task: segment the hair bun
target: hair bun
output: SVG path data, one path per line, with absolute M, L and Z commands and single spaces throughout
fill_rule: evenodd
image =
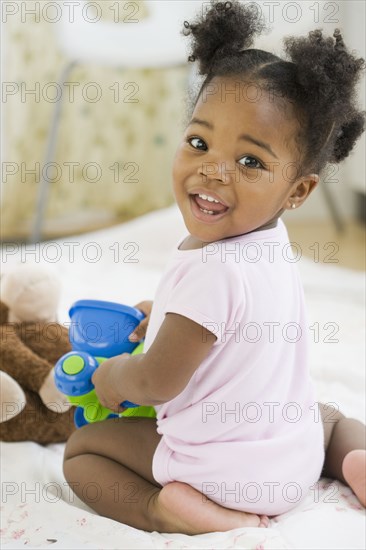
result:
M 362 134 L 365 128 L 365 113 L 361 112 L 355 112 L 350 116 L 349 120 L 342 125 L 338 132 L 334 145 L 333 154 L 329 162 L 338 163 L 347 157 L 354 147 L 358 139 Z
M 192 23 L 185 21 L 182 33 L 186 36 L 191 36 L 191 52 L 188 61 L 198 61 L 200 74 L 207 75 L 218 57 L 223 57 L 237 53 L 251 47 L 255 35 L 261 33 L 265 28 L 265 23 L 260 10 L 253 4 L 243 5 L 236 0 L 224 2 L 210 1 L 211 5 L 206 13 L 199 13 Z
M 340 30 L 336 28 L 332 37 L 324 37 L 320 28 L 309 32 L 308 37 L 288 37 L 284 39 L 285 51 L 297 68 L 297 79 L 304 92 L 304 100 L 312 102 L 316 96 L 318 109 L 326 108 L 327 112 L 332 104 L 336 113 L 339 102 L 348 101 L 353 101 L 355 93 L 354 87 L 361 75 L 361 71 L 364 67 L 364 59 L 355 58 L 346 48 Z M 347 79 L 348 85 L 343 87 L 340 83 Z

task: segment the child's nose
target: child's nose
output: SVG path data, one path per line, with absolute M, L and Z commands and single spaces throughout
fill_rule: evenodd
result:
M 237 175 L 237 168 L 234 161 L 220 160 L 215 160 L 213 159 L 209 161 L 204 161 L 199 167 L 199 173 L 202 178 L 202 182 L 204 183 L 209 180 L 216 180 L 223 184 L 230 185 L 236 181 Z

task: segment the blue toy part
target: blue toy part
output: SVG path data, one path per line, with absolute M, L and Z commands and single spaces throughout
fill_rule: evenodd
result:
M 124 401 L 123 401 L 121 405 L 122 407 L 131 408 L 139 407 L 139 405 L 133 403 L 127 400 L 126 400 Z
M 91 379 L 99 363 L 94 357 L 87 353 L 75 351 L 71 351 L 60 358 L 55 367 L 55 383 L 57 388 L 63 393 L 68 396 L 79 396 L 88 393 L 94 389 Z
M 71 321 L 69 332 L 69 337 L 73 350 L 88 353 L 94 356 L 111 357 L 125 353 L 132 353 L 138 344 L 128 340 L 128 337 L 142 320 L 146 317 L 144 314 L 136 308 L 111 302 L 95 300 L 81 300 L 74 303 L 69 310 L 69 314 Z
M 89 423 L 85 417 L 84 412 L 84 407 L 80 406 L 75 407 L 74 418 L 74 423 L 76 427 L 76 428 L 80 428 L 85 425 L 89 424 Z
M 99 361 L 88 353 L 75 351 L 71 351 L 60 358 L 55 367 L 55 382 L 56 386 L 59 390 L 70 398 L 76 398 L 88 394 L 94 390 L 94 386 L 91 379 L 97 367 L 104 358 L 99 358 Z M 138 407 L 138 405 L 126 400 L 120 405 L 124 407 Z M 70 399 L 71 402 L 78 403 L 79 399 Z

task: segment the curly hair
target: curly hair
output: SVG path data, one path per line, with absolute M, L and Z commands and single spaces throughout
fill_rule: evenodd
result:
M 299 132 L 294 138 L 299 150 L 300 160 L 300 170 L 302 174 L 311 172 L 320 173 L 328 163 L 339 163 L 348 156 L 365 127 L 365 112 L 359 110 L 356 103 L 357 95 L 356 85 L 365 67 L 365 60 L 354 56 L 347 50 L 339 29 L 335 29 L 333 37 L 324 37 L 320 28 L 310 32 L 307 37 L 288 37 L 283 39 L 286 59 L 265 51 L 251 48 L 255 35 L 261 34 L 266 27 L 262 16 L 254 4 L 243 5 L 237 0 L 222 2 L 211 0 L 211 5 L 206 14 L 200 13 L 192 23 L 185 21 L 182 33 L 191 38 L 191 54 L 187 61 L 198 61 L 199 73 L 205 77 L 194 104 L 214 77 L 238 78 L 243 81 L 255 82 L 264 90 L 270 92 L 280 105 L 292 104 L 299 123 Z

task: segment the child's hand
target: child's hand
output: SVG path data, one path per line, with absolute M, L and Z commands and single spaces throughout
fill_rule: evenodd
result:
M 146 316 L 141 322 L 129 336 L 129 340 L 132 342 L 137 342 L 145 337 L 148 325 L 153 304 L 153 301 L 143 301 L 134 306 L 134 307 L 138 309 L 143 312 Z
M 120 404 L 127 398 L 120 395 L 119 389 L 118 376 L 120 373 L 121 366 L 125 364 L 130 358 L 130 354 L 125 353 L 114 357 L 113 357 L 101 363 L 92 376 L 92 383 L 94 384 L 96 393 L 101 404 L 105 407 L 115 412 L 123 412 L 126 408 L 120 406 Z

